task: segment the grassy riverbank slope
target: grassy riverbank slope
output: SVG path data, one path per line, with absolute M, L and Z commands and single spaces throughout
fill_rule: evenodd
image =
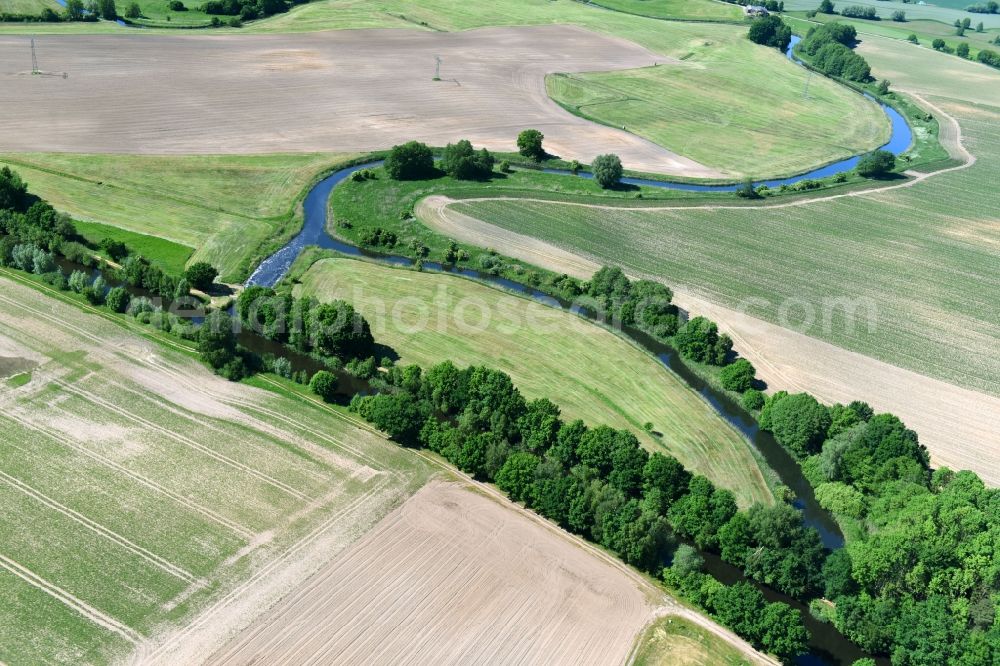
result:
M 561 406 L 565 418 L 632 429 L 648 449 L 669 452 L 687 466 L 735 493 L 741 505 L 773 501 L 748 442 L 714 412 L 709 404 L 653 358 L 611 332 L 573 315 L 455 276 L 396 269 L 351 259 L 322 259 L 309 266 L 309 258 L 299 263 L 299 271 L 308 266 L 295 293 L 325 301 L 340 298 L 352 303 L 371 323 L 375 338 L 399 351 L 402 363 L 416 363 L 425 367 L 450 359 L 460 366 L 485 364 L 508 373 L 528 398 L 548 397 Z M 648 421 L 659 435 L 643 432 Z

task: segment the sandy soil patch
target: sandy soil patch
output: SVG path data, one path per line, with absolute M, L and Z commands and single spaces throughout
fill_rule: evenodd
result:
M 635 44 L 575 27 L 552 25 L 440 33 L 404 30 L 354 30 L 295 35 L 292 48 L 287 36 L 59 35 L 37 39 L 45 70 L 67 71 L 68 78 L 17 76 L 28 54 L 26 37 L 0 36 L 0 79 L 5 90 L 4 125 L 0 132 L 0 146 L 7 151 L 162 153 L 189 154 L 319 151 L 362 151 L 384 148 L 413 138 L 440 145 L 463 137 L 494 150 L 514 151 L 517 132 L 529 126 L 543 131 L 549 151 L 589 163 L 599 153 L 616 152 L 630 168 L 708 178 L 718 173 L 631 134 L 577 118 L 549 100 L 544 83 L 546 73 L 629 69 L 667 60 Z M 441 81 L 433 81 L 436 54 L 442 57 Z
M 755 365 L 759 375 L 773 390 L 808 391 L 826 403 L 866 400 L 877 410 L 894 413 L 919 434 L 921 442 L 930 449 L 933 464 L 976 471 L 987 484 L 1000 487 L 1000 465 L 996 464 L 1000 443 L 1000 399 L 909 371 L 712 303 L 708 298 L 675 290 L 675 303 L 689 311 L 713 319 L 734 338 L 735 348 Z M 414 208 L 423 223 L 450 237 L 485 247 L 493 247 L 510 256 L 552 270 L 587 279 L 601 266 L 598 262 L 534 238 L 511 232 L 450 209 L 446 197 L 427 197 Z
M 503 505 L 455 483 L 434 482 L 425 487 L 349 549 L 210 661 L 219 664 L 267 663 L 272 664 L 342 663 L 505 663 L 606 664 L 623 661 L 652 610 L 643 592 L 623 573 Z

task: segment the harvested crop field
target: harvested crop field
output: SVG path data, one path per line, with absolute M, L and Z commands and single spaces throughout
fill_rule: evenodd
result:
M 593 426 L 604 424 L 633 431 L 647 450 L 665 452 L 678 458 L 684 465 L 734 493 L 741 506 L 774 501 L 748 441 L 716 413 L 705 400 L 652 357 L 606 329 L 577 316 L 472 281 L 446 275 L 397 269 L 349 259 L 323 259 L 313 264 L 301 278 L 296 293 L 326 301 L 340 298 L 352 303 L 371 324 L 376 339 L 397 349 L 402 363 L 416 363 L 425 368 L 449 359 L 461 367 L 484 364 L 507 372 L 528 399 L 547 397 L 559 405 L 566 420 L 581 419 Z M 656 435 L 643 430 L 648 421 Z
M 68 73 L 68 78 L 25 75 L 26 40 L 22 37 L 0 36 L 1 75 L 8 98 L 0 141 L 6 151 L 99 152 L 172 154 L 245 153 L 309 151 L 355 151 L 384 148 L 413 139 L 441 145 L 464 137 L 491 149 L 513 150 L 518 131 L 531 126 L 545 133 L 549 151 L 588 162 L 599 153 L 616 151 L 631 168 L 708 177 L 716 173 L 628 133 L 574 117 L 547 98 L 544 81 L 546 73 L 635 68 L 666 59 L 635 44 L 570 26 L 537 26 L 440 33 L 411 30 L 344 31 L 299 35 L 292 41 L 282 36 L 59 35 L 44 38 L 42 69 Z M 433 81 L 436 54 L 442 57 L 441 81 Z
M 431 482 L 243 634 L 209 660 L 214 664 L 404 663 L 409 664 L 482 663 L 608 664 L 624 662 L 636 637 L 651 616 L 653 605 L 632 577 L 553 528 L 545 526 L 508 506 L 457 483 Z
M 102 315 L 43 295 L 4 270 L 0 280 L 0 351 L 36 363 L 27 382 L 0 385 L 0 425 L 5 433 L 0 459 L 0 591 L 0 661 L 11 663 L 75 663 L 119 661 L 132 653 L 139 662 L 165 654 L 183 664 L 212 650 L 366 531 L 426 481 L 429 468 L 422 460 L 312 402 L 218 379 L 183 351 L 156 344 Z

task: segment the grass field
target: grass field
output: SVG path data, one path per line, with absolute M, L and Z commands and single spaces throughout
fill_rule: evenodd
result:
M 727 3 L 710 1 L 670 0 L 598 0 L 592 3 L 613 10 L 636 14 L 649 17 L 665 19 L 719 20 L 738 21 L 745 20 L 741 7 Z
M 175 11 L 170 9 L 170 0 L 137 0 L 141 10 L 141 17 L 137 19 L 129 19 L 137 24 L 147 26 L 178 27 L 209 26 L 212 17 L 200 10 L 204 0 L 183 0 L 187 11 Z M 130 0 L 117 9 L 120 13 L 124 13 L 131 1 Z M 229 16 L 219 16 L 223 20 L 227 20 Z
M 889 139 L 889 122 L 874 102 L 823 79 L 810 81 L 808 98 L 802 95 L 808 74 L 803 69 L 788 67 L 785 57 L 774 49 L 755 47 L 740 35 L 740 39 L 708 39 L 700 43 L 692 43 L 683 63 L 617 72 L 550 75 L 545 81 L 550 96 L 565 108 L 586 118 L 628 130 L 707 166 L 735 174 L 756 177 L 786 175 L 803 172 L 814 166 L 878 147 Z M 723 62 L 740 62 L 742 67 L 718 67 Z
M 975 14 L 964 11 L 965 7 L 978 2 L 966 0 L 938 0 L 921 4 L 899 0 L 839 0 L 835 3 L 835 10 L 839 11 L 844 7 L 851 5 L 872 6 L 886 22 L 891 16 L 893 11 L 900 10 L 905 12 L 908 19 L 938 21 L 950 27 L 956 19 L 971 18 L 973 26 L 981 20 L 988 27 L 1000 27 L 1000 15 Z M 785 11 L 806 11 L 816 9 L 819 4 L 819 0 L 785 0 Z
M 0 0 L 0 13 L 32 15 L 38 15 L 43 9 L 48 8 L 59 13 L 63 8 L 54 0 Z
M 1000 120 L 999 109 L 954 103 L 945 105 L 961 122 L 967 147 L 980 160 L 967 170 L 941 175 L 914 187 L 778 210 L 734 210 L 632 211 L 524 202 L 478 202 L 456 205 L 456 210 L 512 230 L 576 249 L 607 262 L 616 262 L 635 272 L 657 275 L 724 305 L 921 373 L 996 395 L 1000 394 L 1000 356 L 986 353 L 1000 336 L 1000 278 L 994 270 L 1000 260 L 1000 229 L 995 212 L 1000 206 L 995 183 L 1000 173 L 1000 146 L 994 129 Z M 852 329 L 846 308 L 832 306 L 841 298 L 859 299 L 859 321 Z M 864 323 L 868 303 L 877 308 L 874 330 Z
M 7 663 L 107 663 L 138 649 L 146 660 L 154 659 L 163 640 L 187 632 L 194 617 L 203 634 L 183 646 L 205 648 L 240 627 L 326 560 L 360 536 L 427 479 L 429 468 L 418 458 L 366 430 L 360 430 L 310 400 L 229 383 L 215 377 L 184 350 L 157 345 L 99 314 L 39 293 L 5 270 L 0 278 L 0 347 L 5 355 L 37 363 L 27 382 L 0 384 L 0 421 L 5 434 L 0 456 L 0 604 L 0 660 Z
M 1000 107 L 1000 70 L 932 50 L 927 43 L 917 46 L 884 37 L 866 36 L 858 48 L 858 52 L 862 54 L 871 65 L 874 75 L 891 80 L 897 88 Z
M 17 170 L 28 183 L 30 191 L 81 221 L 80 231 L 94 241 L 108 234 L 145 249 L 150 257 L 166 267 L 182 265 L 185 260 L 210 262 L 219 269 L 223 280 L 234 281 L 245 279 L 251 262 L 275 247 L 274 239 L 285 237 L 300 225 L 300 216 L 292 206 L 320 171 L 344 161 L 351 156 L 326 154 L 247 156 L 162 156 L 41 154 L 0 154 L 0 162 Z M 150 237 L 144 239 L 116 231 L 112 227 Z
M 641 643 L 635 656 L 634 666 L 747 666 L 751 663 L 737 650 L 728 644 L 720 640 L 704 629 L 681 617 L 669 616 L 657 620 L 648 627 L 641 637 Z
M 402 363 L 416 363 L 425 367 L 450 359 L 460 366 L 485 364 L 507 372 L 528 398 L 547 397 L 560 405 L 566 418 L 633 430 L 649 450 L 664 450 L 723 487 L 732 489 L 743 506 L 755 501 L 770 502 L 770 494 L 747 443 L 695 393 L 652 358 L 610 332 L 580 318 L 476 283 L 451 276 L 397 269 L 349 259 L 326 259 L 315 262 L 301 278 L 298 294 L 326 300 L 342 298 L 353 304 L 372 323 L 374 338 L 398 350 Z M 661 436 L 643 433 L 643 425 L 650 421 Z M 421 326 L 424 313 L 430 318 Z
M 817 14 L 813 19 L 806 19 L 804 13 L 797 13 L 800 19 L 789 18 L 789 23 L 792 27 L 805 33 L 811 25 L 818 23 L 835 22 L 852 24 L 856 28 L 863 42 L 866 35 L 875 35 L 900 40 L 907 40 L 910 34 L 915 34 L 923 47 L 930 48 L 934 38 L 943 38 L 948 46 L 954 49 L 961 43 L 966 42 L 970 48 L 969 60 L 975 61 L 980 49 L 990 49 L 996 52 L 999 48 L 991 42 L 1000 33 L 1000 29 L 986 29 L 982 32 L 976 32 L 974 28 L 979 21 L 972 14 L 972 28 L 966 30 L 964 37 L 956 36 L 954 26 L 937 21 L 921 19 L 898 22 L 889 20 L 873 21 L 854 19 L 847 19 L 837 15 Z

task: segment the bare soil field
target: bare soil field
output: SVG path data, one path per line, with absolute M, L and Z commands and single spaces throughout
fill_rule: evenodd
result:
M 151 341 L 98 314 L 48 297 L 4 274 L 0 278 L 0 350 L 6 358 L 29 359 L 36 363 L 27 382 L 0 385 L 0 426 L 5 434 L 0 456 L 0 661 L 11 663 L 107 663 L 132 655 L 141 663 L 167 653 L 178 664 L 209 653 L 356 539 L 424 483 L 431 468 L 423 461 L 367 429 L 358 428 L 321 405 L 217 378 L 189 355 Z
M 653 603 L 625 573 L 503 504 L 455 483 L 432 482 L 225 648 L 211 657 L 211 664 L 404 663 L 408 664 L 487 663 L 609 664 L 624 662 L 637 635 L 651 618 Z
M 599 153 L 616 152 L 630 168 L 708 178 L 719 174 L 634 135 L 572 116 L 549 99 L 543 79 L 547 73 L 638 68 L 671 60 L 627 41 L 569 25 L 485 29 L 451 33 L 398 30 L 353 30 L 296 35 L 293 46 L 286 36 L 63 35 L 44 37 L 42 69 L 68 76 L 30 76 L 27 72 L 27 39 L 19 36 L 0 36 L 0 77 L 5 91 L 4 122 L 0 135 L 1 151 L 184 154 L 378 150 L 412 139 L 443 145 L 463 137 L 491 149 L 512 151 L 518 131 L 531 126 L 544 132 L 549 152 L 588 162 Z M 441 81 L 433 81 L 436 54 L 442 58 Z
M 919 434 L 921 441 L 930 450 L 934 464 L 975 471 L 987 483 L 1000 487 L 1000 467 L 995 463 L 1000 434 L 1000 398 L 961 387 L 883 362 L 717 304 L 703 295 L 680 291 L 671 283 L 678 306 L 713 319 L 734 338 L 736 350 L 754 364 L 760 376 L 773 390 L 806 391 L 829 403 L 863 399 L 880 411 L 893 412 Z M 596 259 L 474 218 L 450 207 L 451 200 L 441 196 L 424 198 L 414 210 L 421 221 L 442 234 L 466 242 L 499 249 L 506 255 L 555 271 L 587 279 L 602 265 Z M 661 279 L 648 273 L 637 277 Z

